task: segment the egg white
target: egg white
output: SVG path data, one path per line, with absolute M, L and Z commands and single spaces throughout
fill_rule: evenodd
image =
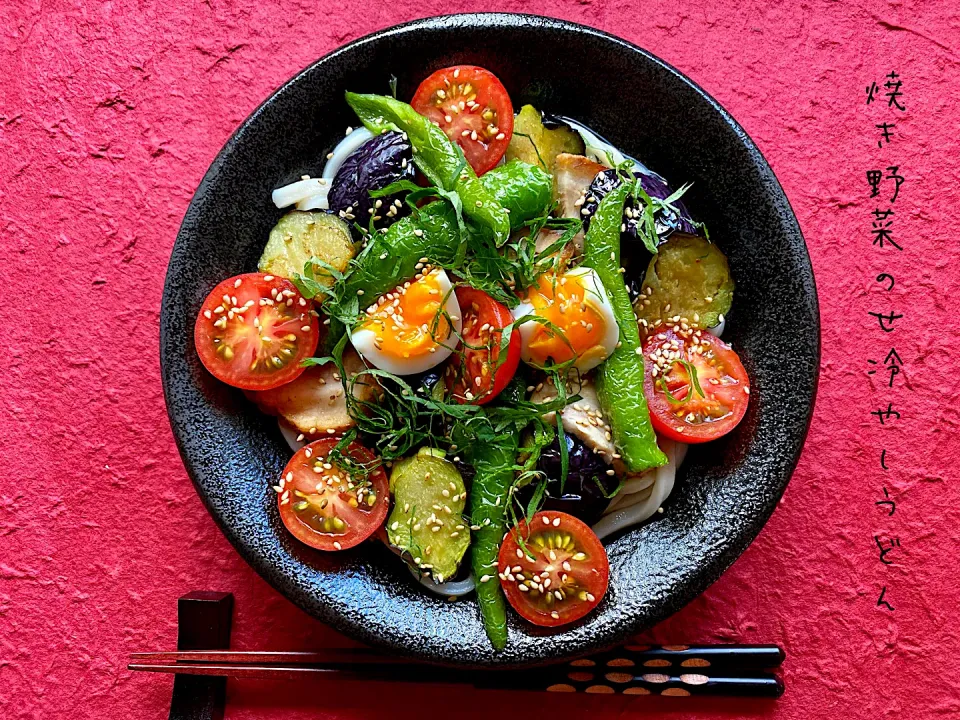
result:
M 377 348 L 375 343 L 376 335 L 373 330 L 362 328 L 355 330 L 351 335 L 351 342 L 360 355 L 377 368 L 398 376 L 415 374 L 427 371 L 445 361 L 456 348 L 462 328 L 462 321 L 460 307 L 448 276 L 442 269 L 436 272 L 437 286 L 444 300 L 444 308 L 452 320 L 453 330 L 443 343 L 437 344 L 435 352 L 416 357 L 405 358 L 396 356 Z
M 573 364 L 581 373 L 595 368 L 613 353 L 619 340 L 619 330 L 608 295 L 599 277 L 593 269 L 581 266 L 570 271 L 561 276 L 570 279 L 575 279 L 585 288 L 584 297 L 586 303 L 603 317 L 605 328 L 605 333 L 598 344 L 604 348 L 603 359 L 593 354 L 589 357 L 577 357 Z M 523 302 L 513 309 L 513 314 L 521 340 L 521 357 L 526 363 L 535 362 L 529 350 L 529 344 L 536 328 L 540 327 L 539 323 L 533 321 L 519 322 L 524 316 L 537 315 L 536 309 L 531 303 Z

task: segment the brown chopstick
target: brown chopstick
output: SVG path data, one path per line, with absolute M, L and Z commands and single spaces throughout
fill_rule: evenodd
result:
M 401 656 L 382 655 L 369 648 L 342 648 L 322 651 L 228 651 L 221 650 L 171 651 L 131 653 L 131 659 L 138 662 L 169 663 L 215 663 L 307 665 L 354 664 L 408 664 L 412 661 Z
M 762 670 L 781 664 L 784 652 L 775 646 L 672 646 L 654 647 L 628 645 L 558 665 L 506 672 L 490 671 L 467 671 L 423 664 L 400 657 L 383 655 L 364 647 L 316 652 L 220 651 L 154 652 L 132 654 L 128 669 L 136 671 L 270 680 L 326 677 L 341 680 L 468 684 L 480 689 L 486 689 L 613 694 L 685 696 L 698 695 L 731 695 L 778 698 L 784 691 L 782 681 Z

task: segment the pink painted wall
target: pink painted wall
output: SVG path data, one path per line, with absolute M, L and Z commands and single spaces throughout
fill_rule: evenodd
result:
M 236 647 L 306 648 L 347 642 L 285 602 L 242 562 L 209 519 L 183 470 L 166 422 L 157 362 L 159 301 L 166 263 L 181 217 L 205 169 L 236 125 L 285 78 L 342 43 L 397 22 L 446 11 L 490 9 L 479 2 L 256 2 L 249 0 L 105 2 L 14 0 L 0 5 L 0 213 L 5 359 L 0 388 L 0 717 L 164 718 L 170 679 L 132 675 L 124 669 L 126 653 L 175 645 L 175 598 L 197 587 L 232 591 L 237 595 Z M 820 289 L 824 348 L 820 397 L 806 451 L 782 504 L 755 544 L 707 594 L 651 633 L 655 640 L 778 642 L 787 648 L 787 695 L 778 703 L 601 698 L 543 699 L 543 712 L 593 712 L 595 717 L 639 717 L 655 708 L 669 717 L 859 718 L 931 718 L 960 716 L 960 684 L 955 669 L 958 641 L 958 412 L 956 326 L 960 133 L 960 22 L 953 2 L 778 3 L 557 0 L 526 3 L 510 0 L 497 9 L 536 11 L 586 23 L 620 34 L 680 68 L 724 104 L 755 139 L 785 187 L 807 238 Z M 409 688 L 383 687 L 371 692 L 231 683 L 228 718 L 412 718 L 424 715 Z M 902 253 L 872 248 L 865 170 L 894 164 L 908 178 L 894 207 Z M 878 151 L 871 132 L 885 108 L 864 105 L 864 86 L 894 69 L 902 75 L 905 107 L 892 145 Z M 460 717 L 488 717 L 481 705 L 495 702 L 498 716 L 530 714 L 509 698 L 436 691 L 429 707 L 454 706 Z M 905 384 L 890 392 L 866 374 L 868 358 L 882 359 L 892 343 L 905 363 Z M 867 312 L 894 309 L 907 315 L 892 335 L 883 335 Z M 873 535 L 901 539 L 890 566 L 880 564 Z M 902 419 L 882 429 L 869 412 L 892 400 Z M 898 286 L 888 295 L 872 280 L 882 270 L 895 274 Z M 898 503 L 894 517 L 875 505 L 885 486 Z M 875 606 L 885 583 L 894 613 Z M 878 467 L 885 446 L 889 471 Z

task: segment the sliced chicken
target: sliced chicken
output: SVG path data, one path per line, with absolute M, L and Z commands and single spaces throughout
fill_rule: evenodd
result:
M 559 202 L 559 214 L 563 217 L 580 218 L 580 211 L 587 189 L 599 173 L 609 168 L 584 156 L 564 153 L 557 156 L 556 163 L 554 167 L 554 180 L 553 193 L 554 199 Z
M 535 249 L 538 254 L 542 253 L 555 244 L 563 235 L 563 231 L 554 229 L 543 228 L 538 234 L 535 240 Z M 551 257 L 559 255 L 561 267 L 566 267 L 570 262 L 575 252 L 575 244 L 572 239 L 550 255 Z
M 582 205 L 588 188 L 598 174 L 609 168 L 581 155 L 562 153 L 557 156 L 553 171 L 554 175 L 553 196 L 558 203 L 558 212 L 561 217 L 580 218 Z M 579 232 L 572 241 L 576 253 L 581 253 L 583 245 L 583 233 Z
M 357 424 L 348 412 L 346 393 L 351 381 L 366 368 L 360 356 L 351 347 L 343 355 L 344 368 L 349 377 L 345 382 L 333 363 L 308 368 L 294 381 L 267 391 L 250 392 L 249 395 L 262 410 L 270 414 L 279 415 L 300 432 L 312 436 L 340 434 Z M 364 376 L 353 382 L 353 396 L 359 400 L 366 402 L 374 401 L 378 395 L 376 385 L 371 376 Z
M 579 381 L 571 379 L 567 382 L 567 395 L 580 395 L 581 399 L 564 407 L 560 412 L 564 431 L 573 435 L 583 442 L 585 446 L 601 456 L 607 463 L 611 463 L 618 457 L 612 438 L 610 428 L 603 416 L 596 390 L 591 380 L 581 377 Z M 536 387 L 530 398 L 531 402 L 542 403 L 555 399 L 558 395 L 553 381 L 548 379 Z M 555 423 L 555 413 L 549 413 L 543 416 L 547 422 Z

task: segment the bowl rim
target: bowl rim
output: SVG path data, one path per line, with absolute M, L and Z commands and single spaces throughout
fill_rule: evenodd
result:
M 218 526 L 243 559 L 272 587 L 298 607 L 339 631 L 400 653 L 413 655 L 426 662 L 477 668 L 506 668 L 561 661 L 613 645 L 644 627 L 651 627 L 678 611 L 706 590 L 739 558 L 768 522 L 795 470 L 811 425 L 818 391 L 822 343 L 820 310 L 815 277 L 804 237 L 789 199 L 761 150 L 728 111 L 697 83 L 667 62 L 628 40 L 587 25 L 554 17 L 528 13 L 471 12 L 428 16 L 377 30 L 333 49 L 278 85 L 232 132 L 205 172 L 186 209 L 168 260 L 160 308 L 160 365 L 164 399 L 171 428 L 182 462 L 200 498 Z M 762 512 L 753 514 L 754 522 L 749 530 L 734 537 L 721 556 L 699 566 L 695 580 L 675 589 L 670 603 L 661 603 L 661 607 L 640 621 L 624 617 L 621 629 L 588 648 L 573 648 L 556 657 L 527 662 L 498 663 L 495 658 L 478 662 L 461 662 L 452 657 L 435 658 L 380 642 L 335 611 L 317 612 L 304 608 L 297 591 L 283 582 L 284 576 L 272 571 L 262 558 L 247 549 L 211 505 L 178 430 L 171 370 L 172 358 L 168 356 L 165 338 L 169 332 L 169 315 L 175 293 L 176 259 L 185 247 L 186 227 L 196 209 L 197 201 L 216 181 L 227 158 L 242 140 L 248 127 L 278 95 L 320 66 L 354 50 L 392 36 L 426 30 L 449 30 L 462 25 L 492 29 L 521 25 L 532 20 L 539 30 L 560 30 L 588 35 L 641 55 L 694 90 L 737 136 L 737 140 L 758 160 L 757 170 L 772 187 L 767 192 L 784 205 L 792 234 L 799 239 L 801 281 L 812 290 L 804 300 L 808 303 L 815 337 L 811 394 L 797 448 L 788 462 L 778 491 L 766 498 Z

